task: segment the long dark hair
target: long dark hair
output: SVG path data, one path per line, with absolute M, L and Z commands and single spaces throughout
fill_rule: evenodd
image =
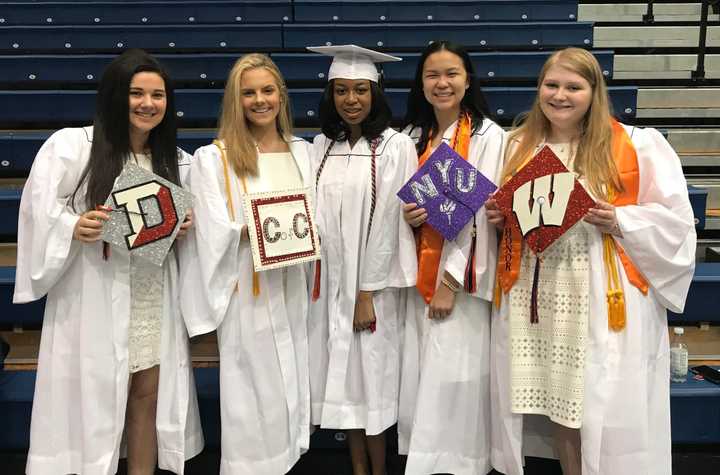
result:
M 437 132 L 438 123 L 432 106 L 425 97 L 423 89 L 423 71 L 424 63 L 431 54 L 444 50 L 452 53 L 461 58 L 466 71 L 469 85 L 461 102 L 460 106 L 462 111 L 469 114 L 471 119 L 473 133 L 482 123 L 483 119 L 488 116 L 488 108 L 471 60 L 465 48 L 449 41 L 442 40 L 433 42 L 425 48 L 418 62 L 412 87 L 408 96 L 407 108 L 402 128 L 409 126 L 421 128 L 421 135 L 416 147 L 419 154 L 424 151 L 431 136 Z
M 362 136 L 369 141 L 381 135 L 384 130 L 388 128 L 392 118 L 392 112 L 380 84 L 370 81 L 371 105 L 369 114 L 361 124 Z M 334 101 L 334 79 L 327 84 L 322 96 L 319 107 L 319 118 L 323 134 L 332 140 L 341 141 L 347 140 L 350 136 L 350 127 L 342 119 L 336 109 Z
M 173 86 L 166 71 L 157 60 L 141 49 L 130 49 L 115 58 L 106 68 L 100 81 L 97 93 L 92 146 L 88 163 L 72 196 L 71 202 L 73 209 L 77 206 L 76 201 L 83 183 L 87 182 L 84 202 L 87 210 L 93 210 L 96 205 L 104 203 L 110 193 L 115 180 L 120 173 L 131 151 L 129 127 L 129 94 L 131 81 L 134 75 L 141 72 L 155 72 L 164 79 L 167 104 L 165 114 L 161 122 L 150 132 L 148 140 L 153 168 L 153 172 L 179 185 L 178 154 L 176 142 L 176 118 Z

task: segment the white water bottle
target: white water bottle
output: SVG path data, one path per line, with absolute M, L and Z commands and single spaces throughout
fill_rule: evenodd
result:
M 686 379 L 688 368 L 688 351 L 686 346 L 683 342 L 684 329 L 681 327 L 674 327 L 673 331 L 674 335 L 673 344 L 670 350 L 670 377 L 672 382 L 682 383 L 686 381 Z

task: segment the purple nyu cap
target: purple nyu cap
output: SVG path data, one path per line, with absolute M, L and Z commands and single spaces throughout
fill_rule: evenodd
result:
M 441 143 L 425 162 L 397 194 L 405 203 L 416 203 L 418 207 L 425 208 L 428 214 L 427 222 L 447 240 L 454 240 L 458 234 L 496 189 L 496 185 L 445 143 Z

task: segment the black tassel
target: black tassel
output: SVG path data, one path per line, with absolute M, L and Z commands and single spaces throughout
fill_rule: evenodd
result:
M 534 273 L 532 289 L 531 294 L 531 323 L 536 324 L 539 322 L 538 309 L 538 290 L 539 274 L 541 262 L 539 255 L 536 259 L 536 263 Z
M 465 273 L 465 290 L 469 293 L 475 293 L 477 290 L 477 282 L 475 269 L 476 247 L 476 234 L 477 234 L 475 217 L 473 220 L 472 235 L 469 256 Z

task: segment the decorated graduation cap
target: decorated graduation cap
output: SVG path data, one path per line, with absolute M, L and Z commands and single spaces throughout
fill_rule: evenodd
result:
M 505 293 L 509 292 L 517 277 L 520 266 L 521 241 L 524 241 L 537 256 L 535 266 L 531 296 L 531 323 L 538 323 L 537 299 L 539 275 L 541 263 L 540 255 L 585 215 L 596 203 L 575 177 L 549 147 L 545 146 L 519 171 L 495 193 L 494 197 L 505 218 L 505 226 L 498 263 L 499 277 L 499 286 Z
M 361 79 L 366 79 L 376 83 L 378 82 L 379 76 L 375 63 L 402 61 L 402 59 L 397 57 L 351 44 L 352 45 L 322 46 L 306 47 L 310 51 L 334 57 L 329 70 L 328 81 L 337 78 L 354 80 Z
M 540 254 L 583 217 L 595 202 L 575 177 L 549 147 L 545 146 L 516 174 L 498 190 L 494 197 L 506 220 L 506 225 L 518 229 L 524 240 L 536 254 Z
M 102 237 L 104 241 L 127 251 L 132 255 L 142 258 L 156 265 L 161 266 L 178 232 L 187 212 L 192 207 L 192 195 L 187 191 L 167 180 L 131 162 L 127 162 L 105 203 L 105 209 L 111 217 L 103 226 Z
M 486 177 L 445 143 L 441 143 L 437 148 L 397 194 L 405 203 L 416 203 L 418 207 L 425 208 L 428 214 L 427 222 L 447 240 L 454 240 L 462 229 L 467 224 L 496 188 L 495 184 Z

